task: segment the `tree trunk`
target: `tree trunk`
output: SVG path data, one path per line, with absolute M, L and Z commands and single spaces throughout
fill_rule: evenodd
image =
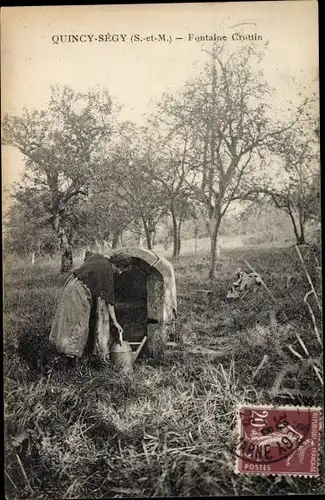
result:
M 116 249 L 118 246 L 120 234 L 119 232 L 115 232 L 113 233 L 112 242 L 112 249 Z
M 183 202 L 182 206 L 180 211 L 179 218 L 177 226 L 177 259 L 178 259 L 180 255 L 181 245 L 181 230 L 184 214 L 184 212 L 186 208 L 187 202 L 187 197 Z
M 183 220 L 179 219 L 177 229 L 177 260 L 179 259 L 181 247 L 181 227 L 182 221 Z
M 300 223 L 300 234 L 299 238 L 298 245 L 302 245 L 305 244 L 305 235 L 304 224 L 301 218 Z
M 68 272 L 72 269 L 73 265 L 73 261 L 72 250 L 71 246 L 68 240 L 64 226 L 58 213 L 54 218 L 53 225 L 56 232 L 58 238 L 61 257 L 61 274 Z
M 215 53 L 213 51 L 212 56 L 212 119 L 210 123 L 211 131 L 210 151 L 211 163 L 209 167 L 208 175 L 209 197 L 209 230 L 211 243 L 210 250 L 210 259 L 209 278 L 210 280 L 214 279 L 216 274 L 217 254 L 217 238 L 221 219 L 220 212 L 220 205 L 217 210 L 217 200 L 215 200 L 215 206 L 212 205 L 213 182 L 216 154 L 216 94 L 217 82 L 216 59 Z M 218 196 L 220 196 L 220 192 Z
M 178 239 L 178 234 L 177 221 L 175 213 L 173 206 L 171 210 L 173 229 L 173 250 L 172 259 L 175 260 L 177 259 Z
M 99 243 L 100 253 L 103 254 L 105 253 L 105 242 L 101 237 Z
M 217 218 L 219 219 L 211 220 L 210 223 L 210 237 L 211 241 L 210 250 L 210 260 L 209 275 L 209 279 L 214 279 L 216 275 L 216 267 L 218 259 L 217 256 L 217 248 L 218 234 L 220 223 L 220 217 Z
M 299 234 L 296 222 L 291 210 L 289 210 L 288 213 L 290 217 L 293 227 L 294 232 L 296 239 L 297 245 L 300 245 L 305 243 L 304 229 L 302 225 L 301 230 L 301 234 Z
M 300 235 L 299 236 L 297 240 L 297 245 L 300 246 L 298 245 L 303 245 L 307 242 L 305 242 L 305 238 L 304 233 Z
M 144 227 L 146 239 L 147 244 L 147 248 L 150 250 L 152 250 L 151 232 L 147 224 L 144 221 Z
M 152 236 L 151 240 L 152 238 L 152 246 L 153 248 L 156 244 L 156 228 L 151 231 Z
M 67 245 L 64 249 L 63 253 L 61 250 L 61 274 L 71 271 L 71 270 L 73 266 L 73 261 L 72 250 L 70 245 Z

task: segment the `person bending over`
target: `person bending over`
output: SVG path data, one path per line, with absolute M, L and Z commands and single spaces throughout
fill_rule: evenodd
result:
M 89 340 L 90 331 L 89 327 L 92 305 L 96 304 L 96 320 L 95 337 L 93 344 L 101 357 L 105 358 L 109 351 L 110 332 L 108 319 L 111 318 L 121 337 L 124 328 L 117 321 L 115 312 L 114 281 L 114 273 L 119 274 L 131 268 L 131 259 L 122 253 L 115 255 L 110 258 L 98 253 L 86 252 L 84 263 L 78 268 L 73 271 L 64 285 L 61 296 L 53 321 L 49 339 L 60 352 L 72 357 L 81 357 Z

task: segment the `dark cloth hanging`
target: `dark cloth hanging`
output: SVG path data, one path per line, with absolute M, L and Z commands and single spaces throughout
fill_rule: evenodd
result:
M 88 287 L 93 297 L 104 299 L 107 305 L 115 305 L 114 283 L 113 272 L 113 267 L 108 258 L 100 254 L 93 254 L 87 258 L 80 268 L 76 269 L 72 274 L 76 277 Z

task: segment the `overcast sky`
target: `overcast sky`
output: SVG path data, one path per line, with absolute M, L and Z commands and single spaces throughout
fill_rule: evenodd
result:
M 24 7 L 2 8 L 1 52 L 2 64 L 2 113 L 19 114 L 23 108 L 44 108 L 49 99 L 51 85 L 69 85 L 76 91 L 87 91 L 96 85 L 105 86 L 125 107 L 122 117 L 141 123 L 141 116 L 149 109 L 148 105 L 151 99 L 159 97 L 165 90 L 180 88 L 188 78 L 196 73 L 199 67 L 209 56 L 201 48 L 209 49 L 211 45 L 188 40 L 189 34 L 202 35 L 208 34 L 225 35 L 234 48 L 245 42 L 231 40 L 232 34 L 237 32 L 262 35 L 263 40 L 254 43 L 269 42 L 266 56 L 263 62 L 263 70 L 270 84 L 279 90 L 283 103 L 292 96 L 293 82 L 310 86 L 314 74 L 313 70 L 318 67 L 318 37 L 317 2 L 307 0 L 295 1 L 271 1 L 263 2 L 165 5 Z M 17 179 L 23 167 L 22 156 L 11 148 L 3 147 L 3 180 L 5 185 Z M 67 43 L 53 43 L 52 35 L 93 35 L 92 42 Z M 137 33 L 142 37 L 163 33 L 173 38 L 172 43 L 154 42 L 131 42 L 131 35 Z M 100 42 L 93 39 L 109 34 L 126 34 L 126 42 Z M 184 40 L 174 40 L 179 36 Z

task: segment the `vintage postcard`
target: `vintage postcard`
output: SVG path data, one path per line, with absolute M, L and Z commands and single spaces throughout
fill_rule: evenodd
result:
M 5 486 L 7 499 L 128 498 L 324 494 L 324 379 L 323 368 L 318 3 L 312 0 L 272 1 L 7 7 L 1 9 L 2 208 L 4 333 L 3 337 L 5 449 Z

